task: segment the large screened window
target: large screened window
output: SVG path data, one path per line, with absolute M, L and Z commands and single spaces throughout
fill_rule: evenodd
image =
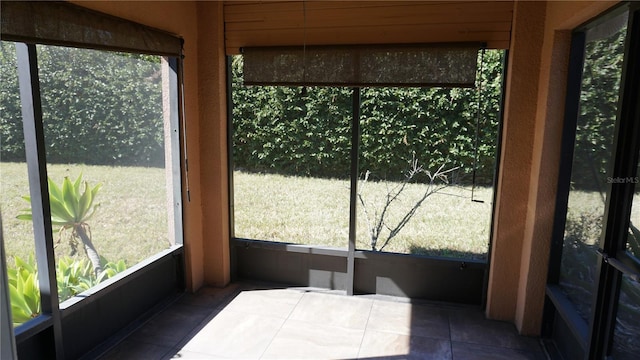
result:
M 567 89 L 563 146 L 563 158 L 561 162 L 556 210 L 556 221 L 547 288 L 548 306 L 545 310 L 548 333 L 564 358 L 589 358 L 634 359 L 638 357 L 637 335 L 640 328 L 640 269 L 638 255 L 640 233 L 638 229 L 638 161 L 640 153 L 640 128 L 638 109 L 639 78 L 638 65 L 640 37 L 640 8 L 634 3 L 624 3 L 576 30 L 573 35 Z
M 329 80 L 325 86 L 276 86 L 267 84 L 281 81 L 279 68 L 264 76 L 252 66 L 252 76 L 269 79 L 260 85 L 243 85 L 243 55 L 232 57 L 232 85 L 233 113 L 232 122 L 234 238 L 342 248 L 348 248 L 350 220 L 356 222 L 356 249 L 480 260 L 486 260 L 489 241 L 501 93 L 503 52 L 496 50 L 478 51 L 477 82 L 469 87 L 336 87 Z M 282 59 L 298 65 L 309 62 L 309 76 L 335 79 L 331 74 L 322 75 L 311 67 L 317 59 L 307 61 L 301 52 L 298 60 L 283 55 Z M 354 163 L 358 163 L 355 218 L 350 218 L 351 180 Z M 354 116 L 358 117 L 357 160 L 352 157 Z M 270 57 L 257 62 L 284 66 Z
M 44 139 L 51 205 L 58 272 L 67 272 L 79 282 L 58 282 L 61 302 L 87 287 L 96 284 L 175 244 L 174 234 L 169 232 L 167 199 L 173 195 L 167 193 L 167 175 L 165 167 L 165 133 L 162 98 L 162 57 L 43 45 L 37 47 L 43 115 Z M 66 267 L 82 269 L 76 274 Z M 78 199 L 77 206 L 71 198 Z
M 165 141 L 171 141 L 171 124 L 165 122 L 163 99 L 163 66 L 169 67 L 163 57 L 54 46 L 38 45 L 36 49 L 41 103 L 47 179 L 59 301 L 63 302 L 164 250 L 181 243 L 171 225 L 175 224 L 174 187 L 179 185 L 166 163 L 178 155 L 167 152 Z M 32 216 L 32 206 L 29 189 L 20 103 L 17 93 L 17 76 L 11 73 L 11 61 L 15 72 L 15 44 L 3 41 L 3 88 L 3 134 L 2 174 L 3 182 L 3 214 L 8 232 L 6 244 L 12 284 L 25 292 L 33 287 L 20 281 L 34 280 L 33 294 L 24 294 L 24 303 L 14 309 L 15 324 L 23 323 L 28 306 L 32 317 L 40 313 L 39 305 L 29 300 L 37 295 L 37 269 L 35 258 Z
M 337 87 L 310 87 L 306 88 L 283 86 L 250 87 L 242 85 L 242 57 L 238 56 L 233 59 L 233 81 L 234 121 L 233 153 L 234 177 L 235 237 L 241 238 L 346 248 L 348 240 L 349 218 L 349 186 L 351 135 L 351 90 Z
M 181 43 L 179 38 L 156 30 L 66 4 L 2 3 L 1 78 L 0 93 L 2 148 L 0 163 L 2 217 L 13 322 L 21 341 L 52 325 L 57 357 L 61 357 L 63 345 L 60 332 L 72 332 L 86 320 L 103 321 L 106 315 L 120 324 L 133 320 L 131 314 L 104 314 L 108 306 L 100 303 L 110 287 L 117 285 L 128 302 L 144 301 L 137 292 L 127 292 L 125 285 L 166 258 L 173 259 L 181 256 L 182 237 L 179 82 Z M 155 288 L 175 289 L 179 270 L 177 264 L 171 273 L 163 272 L 165 285 L 156 284 Z M 97 344 L 87 342 L 68 347 L 67 355 L 72 357 Z M 107 324 L 86 337 L 109 336 L 115 327 Z M 86 318 L 75 319 L 74 310 L 85 308 Z M 70 19 L 76 19 L 71 27 L 67 26 Z
M 617 28 L 602 36 L 589 36 L 586 41 L 580 97 L 580 110 L 575 131 L 575 144 L 571 169 L 571 188 L 569 194 L 559 284 L 566 295 L 576 306 L 578 312 L 585 322 L 589 321 L 597 273 L 596 269 L 598 258 L 596 253 L 602 234 L 607 192 L 607 180 L 613 162 L 614 132 L 616 123 L 624 54 L 624 44 L 627 31 L 627 15 L 623 14 L 616 24 Z

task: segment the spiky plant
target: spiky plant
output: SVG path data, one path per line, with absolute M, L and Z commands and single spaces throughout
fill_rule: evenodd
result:
M 92 242 L 90 227 L 87 222 L 95 213 L 100 204 L 94 204 L 95 197 L 103 184 L 98 184 L 92 188 L 87 181 L 82 182 L 82 175 L 81 173 L 73 183 L 68 176 L 64 178 L 62 186 L 58 186 L 51 178 L 48 178 L 48 183 L 52 225 L 60 227 L 58 231 L 58 243 L 65 237 L 68 238 L 72 251 L 73 256 L 77 250 L 77 245 L 82 242 L 86 254 L 92 264 L 94 271 L 97 277 L 102 270 L 100 260 L 100 256 Z M 32 220 L 32 212 L 30 208 L 25 210 L 17 218 L 23 220 Z M 29 196 L 22 197 L 30 203 L 31 201 Z

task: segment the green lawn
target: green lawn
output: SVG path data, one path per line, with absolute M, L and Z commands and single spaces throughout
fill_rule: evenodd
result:
M 234 173 L 235 233 L 236 237 L 346 248 L 348 241 L 349 203 L 349 180 L 322 179 L 264 174 L 253 174 L 237 171 Z M 486 258 L 490 229 L 492 188 L 476 188 L 474 198 L 485 203 L 471 202 L 471 189 L 450 186 L 427 198 L 410 221 L 389 244 L 384 250 L 392 252 L 438 255 L 480 259 Z M 421 196 L 425 185 L 411 184 L 389 208 L 387 222 L 392 229 Z M 361 190 L 370 214 L 374 213 L 374 206 L 380 212 L 388 188 L 397 184 L 380 182 L 368 182 Z M 357 249 L 371 249 L 368 227 L 360 205 L 357 214 Z
M 349 181 L 259 174 L 236 171 L 234 175 L 234 216 L 236 237 L 346 248 L 348 240 L 349 202 Z M 48 165 L 48 173 L 58 184 L 66 174 L 74 178 L 81 172 L 91 185 L 100 182 L 104 184 L 95 201 L 101 206 L 90 223 L 95 245 L 100 254 L 113 261 L 124 259 L 129 266 L 169 246 L 167 233 L 165 177 L 164 170 L 155 168 L 91 166 L 79 165 Z M 471 189 L 450 186 L 429 197 L 418 210 L 415 215 L 384 250 L 392 252 L 426 254 L 481 259 L 486 258 L 490 229 L 492 188 L 476 188 L 474 198 L 485 202 L 471 202 Z M 1 196 L 0 200 L 7 256 L 28 257 L 34 250 L 31 223 L 15 219 L 18 213 L 29 206 L 21 197 L 28 194 L 26 165 L 22 163 L 0 163 Z M 413 205 L 424 190 L 424 185 L 411 184 L 390 208 L 387 222 L 392 227 Z M 581 213 L 591 213 L 603 206 L 597 193 L 573 192 L 571 201 L 570 219 Z M 382 182 L 369 182 L 360 188 L 370 213 L 381 209 L 381 197 L 387 194 L 388 187 L 395 185 Z M 363 210 L 359 203 L 357 211 L 357 248 L 372 249 Z M 56 256 L 69 255 L 68 244 L 62 243 L 56 246 Z M 634 214 L 640 214 L 640 207 L 634 207 Z
M 234 175 L 235 221 L 235 233 L 237 237 L 339 247 L 347 247 L 349 214 L 349 181 L 251 174 L 236 171 Z M 90 223 L 94 242 L 99 253 L 112 261 L 124 259 L 129 266 L 169 246 L 167 231 L 164 170 L 152 168 L 69 165 L 48 165 L 49 175 L 59 184 L 65 176 L 77 177 L 81 173 L 90 184 L 104 183 L 95 201 L 101 206 Z M 472 202 L 470 188 L 449 187 L 428 198 L 407 225 L 386 247 L 385 251 L 479 258 L 485 258 L 489 236 L 492 190 L 487 188 L 476 189 L 475 198 L 486 202 Z M 27 258 L 34 250 L 31 223 L 15 219 L 18 213 L 29 206 L 21 197 L 28 194 L 26 165 L 22 163 L 0 163 L 1 195 L 0 199 L 7 255 Z M 393 225 L 414 203 L 425 187 L 411 184 L 389 210 L 388 223 Z M 390 184 L 369 182 L 361 189 L 370 213 L 374 213 L 374 206 L 381 207 L 379 200 Z M 361 207 L 358 207 L 357 248 L 371 249 L 367 226 Z M 70 247 L 63 242 L 56 246 L 56 256 L 69 255 Z
M 95 215 L 89 222 L 94 244 L 99 254 L 111 261 L 124 260 L 130 266 L 170 246 L 168 238 L 167 211 L 164 169 L 152 168 L 73 165 L 48 165 L 47 170 L 50 178 L 60 185 L 65 175 L 74 179 L 81 173 L 91 186 L 102 182 L 102 188 L 95 199 L 100 205 Z M 1 190 L 0 201 L 6 252 L 8 257 L 7 262 L 12 265 L 12 256 L 16 255 L 25 258 L 34 253 L 33 230 L 30 222 L 15 219 L 20 210 L 31 207 L 22 197 L 29 194 L 26 163 L 0 163 L 0 176 Z M 69 255 L 70 249 L 67 243 L 63 242 L 55 247 L 56 257 Z M 80 255 L 84 257 L 84 252 L 80 246 Z M 58 239 L 58 234 L 54 231 L 54 239 Z

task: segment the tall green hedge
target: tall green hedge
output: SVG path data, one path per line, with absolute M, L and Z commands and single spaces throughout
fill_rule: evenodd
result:
M 83 163 L 99 165 L 127 165 L 162 166 L 164 161 L 160 70 L 159 57 L 122 54 L 68 48 L 38 46 L 38 52 L 48 161 L 52 163 Z M 478 104 L 477 89 L 412 88 L 364 88 L 361 92 L 361 124 L 360 169 L 387 178 L 401 177 L 413 153 L 426 168 L 435 169 L 443 164 L 447 167 L 461 166 L 460 182 L 468 182 L 475 164 L 479 183 L 489 184 L 492 180 L 495 155 L 502 74 L 500 51 L 487 51 L 480 78 L 481 96 Z M 235 167 L 249 171 L 341 178 L 348 178 L 350 163 L 351 89 L 324 87 L 247 87 L 242 85 L 242 57 L 234 57 L 233 62 L 233 154 Z M 582 165 L 574 170 L 574 187 L 602 189 L 607 172 L 615 123 L 621 64 L 623 60 L 624 30 L 615 36 L 588 44 L 581 97 L 580 120 L 576 140 L 576 158 Z M 14 43 L 0 42 L 0 160 L 5 161 L 24 161 L 24 145 Z M 476 125 L 478 109 L 480 114 L 476 165 Z M 593 181 L 593 175 L 602 181 Z
M 24 161 L 24 139 L 18 82 L 17 65 L 15 50 L 15 46 L 11 43 L 0 41 L 0 159 L 3 161 Z
M 480 77 L 481 96 L 478 108 L 478 89 L 412 88 L 365 88 L 361 90 L 361 123 L 360 170 L 368 170 L 380 177 L 390 179 L 402 177 L 413 155 L 428 169 L 436 170 L 441 164 L 448 168 L 460 166 L 459 181 L 469 183 L 475 165 L 479 183 L 490 184 L 493 178 L 502 77 L 502 51 L 487 51 L 482 66 L 483 70 Z M 345 88 L 319 87 L 302 88 L 296 87 L 242 86 L 242 57 L 235 57 L 233 61 L 233 158 L 235 167 L 242 170 L 298 175 L 345 178 L 349 175 L 352 106 L 351 89 Z M 479 128 L 477 165 L 474 159 L 476 148 L 476 124 Z
M 135 55 L 61 47 L 38 46 L 37 50 L 47 161 L 51 163 L 83 163 L 97 165 L 119 165 L 164 166 L 164 140 L 160 60 L 158 56 Z M 24 142 L 16 63 L 15 47 L 13 43 L 2 42 L 0 50 L 0 115 L 1 161 L 24 161 Z

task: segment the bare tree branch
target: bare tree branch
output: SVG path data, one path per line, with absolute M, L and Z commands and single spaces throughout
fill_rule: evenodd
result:
M 374 213 L 372 217 L 370 211 L 362 193 L 362 187 L 358 192 L 358 198 L 362 206 L 365 216 L 370 237 L 372 251 L 382 251 L 400 232 L 407 224 L 427 198 L 432 195 L 449 186 L 448 174 L 460 167 L 455 167 L 444 171 L 444 164 L 439 167 L 435 173 L 425 170 L 422 166 L 418 164 L 418 160 L 413 153 L 410 167 L 402 181 L 390 189 L 387 183 L 387 193 L 385 197 L 385 202 L 379 215 L 376 206 L 371 205 L 374 209 Z M 387 222 L 387 216 L 392 204 L 399 198 L 406 188 L 407 184 L 411 183 L 418 174 L 425 174 L 429 180 L 426 186 L 424 193 L 406 213 L 396 225 L 390 226 Z M 390 231 L 381 247 L 377 248 L 378 242 L 383 229 Z M 363 181 L 366 184 L 371 174 L 368 170 Z

